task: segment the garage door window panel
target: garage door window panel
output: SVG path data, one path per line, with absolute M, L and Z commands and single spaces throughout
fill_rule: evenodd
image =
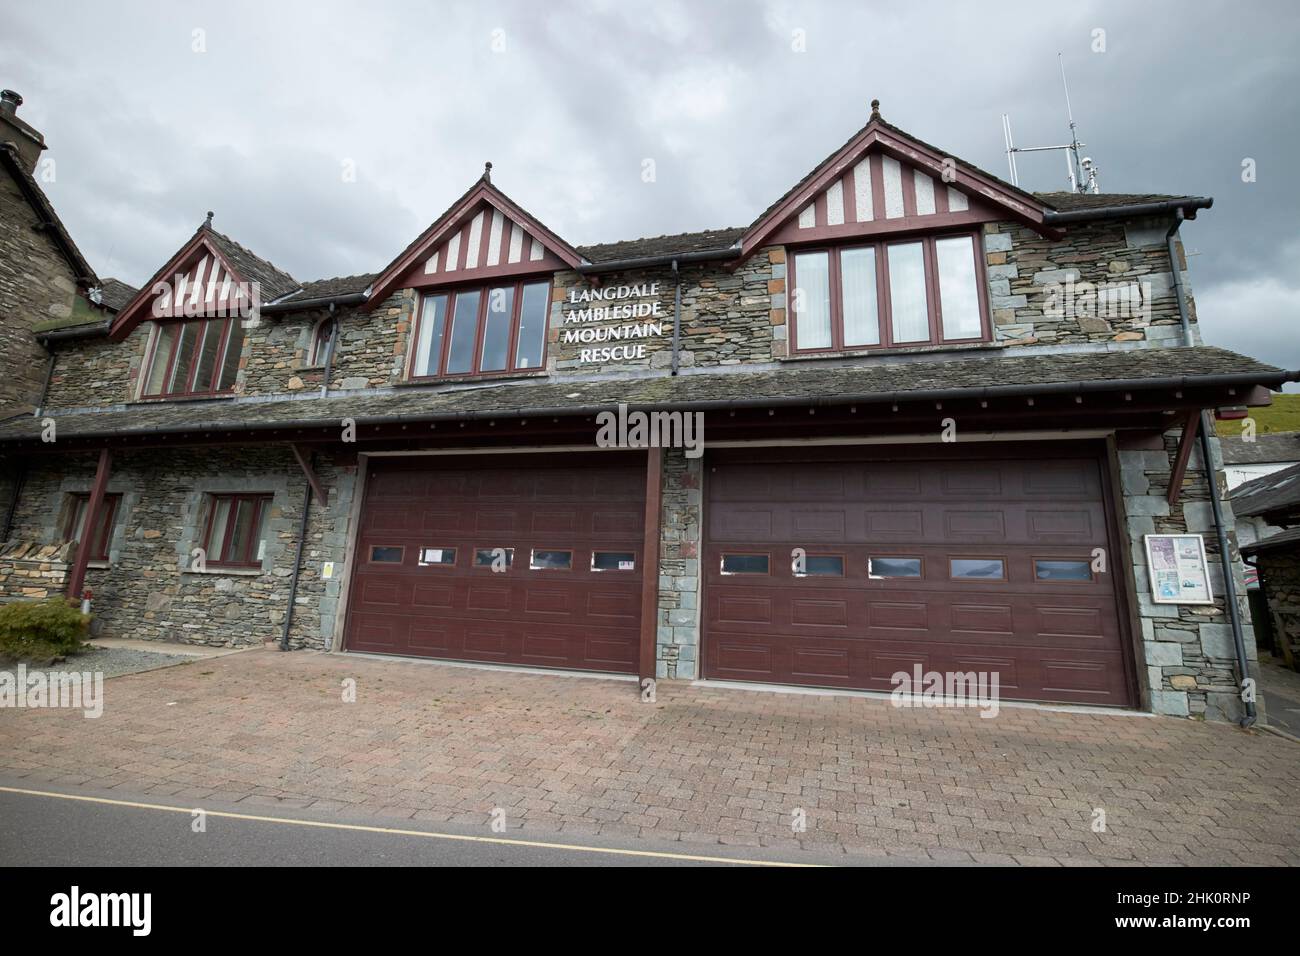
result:
M 809 554 L 803 560 L 803 571 L 797 570 L 799 562 L 792 562 L 792 569 L 795 577 L 844 577 L 845 556 L 837 555 L 819 554 L 815 555 Z
M 919 579 L 923 577 L 923 559 L 919 557 L 889 556 L 873 556 L 868 559 L 868 577 L 876 580 L 897 579 Z
M 635 571 L 635 552 L 605 551 L 596 550 L 592 552 L 591 570 L 595 572 L 616 571 Z
M 475 568 L 495 568 L 499 567 L 507 569 L 513 565 L 514 548 L 493 547 L 495 548 L 475 548 L 474 564 Z
M 573 566 L 573 552 L 569 550 L 543 549 L 533 549 L 530 556 L 530 570 L 571 570 Z
M 389 546 L 375 545 L 370 548 L 369 559 L 370 563 L 393 564 L 402 564 L 404 557 L 405 546 Z
M 999 557 L 964 556 L 949 558 L 949 579 L 956 580 L 1006 581 L 1006 564 L 1004 559 Z
M 1033 562 L 1034 566 L 1034 579 L 1038 582 L 1085 584 L 1091 582 L 1093 578 L 1090 561 L 1085 559 L 1041 558 L 1035 558 Z
M 770 575 L 770 558 L 769 554 L 751 553 L 724 553 L 721 558 L 721 574 L 726 575 Z
M 418 564 L 422 567 L 452 567 L 456 564 L 457 548 L 430 547 L 420 548 Z

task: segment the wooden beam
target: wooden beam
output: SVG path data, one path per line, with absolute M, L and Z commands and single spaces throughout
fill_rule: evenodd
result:
M 88 500 L 72 570 L 68 578 L 66 594 L 70 599 L 79 600 L 82 595 L 87 567 L 102 507 L 111 467 L 112 453 L 107 447 L 100 450 L 95 480 Z
M 326 490 L 321 484 L 318 477 L 312 468 L 309 459 L 303 452 L 298 444 L 294 443 L 290 447 L 305 475 L 316 498 L 320 503 L 322 507 L 326 505 L 328 499 Z
M 652 447 L 647 450 L 646 469 L 644 536 L 641 571 L 642 577 L 639 664 L 638 674 L 641 679 L 656 678 L 656 649 L 658 626 L 658 593 L 662 498 L 663 450 L 659 447 Z
M 1194 446 L 1202 414 L 1200 410 L 1187 411 L 1184 419 L 1181 437 L 1171 474 L 1167 494 L 1167 502 L 1172 508 L 1181 493 L 1182 485 L 1192 450 Z M 1214 476 L 1210 473 L 1208 480 L 1214 480 Z M 1206 463 L 1207 471 L 1210 463 Z

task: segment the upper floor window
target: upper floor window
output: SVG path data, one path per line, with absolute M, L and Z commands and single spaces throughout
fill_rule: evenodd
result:
M 982 341 L 989 337 L 985 301 L 981 288 L 980 244 L 975 234 L 961 234 L 798 251 L 793 256 L 791 277 L 794 350 L 799 353 L 867 348 L 913 346 Z
M 105 494 L 97 518 L 96 526 L 90 542 L 89 560 L 108 561 L 111 538 L 121 501 L 121 494 Z M 83 535 L 90 495 L 86 493 L 78 493 L 71 496 L 65 513 L 64 540 L 79 544 Z
M 545 338 L 550 299 L 550 281 L 519 282 L 503 285 L 426 293 L 421 298 L 410 377 L 452 376 L 542 369 L 545 355 Z
M 334 325 L 334 321 L 327 317 L 319 321 L 312 330 L 311 340 L 307 350 L 306 365 L 312 367 L 324 365 L 328 356 Z
M 239 365 L 245 332 L 239 316 L 220 319 L 162 322 L 158 326 L 147 368 L 142 397 L 202 395 L 226 392 L 233 388 Z

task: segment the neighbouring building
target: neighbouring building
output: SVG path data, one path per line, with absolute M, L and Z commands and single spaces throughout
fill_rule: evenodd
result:
M 40 582 L 0 555 L 0 588 L 11 597 L 89 588 L 100 628 L 116 635 L 225 645 L 277 640 L 286 646 L 617 673 L 659 679 L 759 682 L 890 691 L 897 671 L 998 671 L 1003 698 L 1117 706 L 1236 720 L 1253 646 L 1216 437 L 1204 431 L 1215 409 L 1259 405 L 1294 374 L 1201 342 L 1177 229 L 1212 200 L 1174 195 L 1027 193 L 883 121 L 874 105 L 869 122 L 747 226 L 589 246 L 571 246 L 483 176 L 377 274 L 302 282 L 204 223 L 108 321 L 43 333 L 55 367 L 41 404 L 55 440 L 30 416 L 0 423 L 0 454 L 28 463 L 22 496 L 4 537 L 12 554 L 78 540 Z
M 1296 669 L 1300 654 L 1300 463 L 1243 484 L 1233 491 L 1232 502 L 1239 528 L 1246 522 L 1251 522 L 1252 540 L 1242 542 L 1242 551 L 1249 568 L 1257 572 L 1258 585 L 1263 597 L 1263 612 L 1268 618 L 1259 625 L 1267 628 L 1269 643 L 1291 668 Z

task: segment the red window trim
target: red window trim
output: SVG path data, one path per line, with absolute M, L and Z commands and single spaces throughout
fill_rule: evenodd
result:
M 103 497 L 101 516 L 104 523 L 103 529 L 99 535 L 101 541 L 92 541 L 89 559 L 95 561 L 109 561 L 110 546 L 118 509 L 122 498 L 120 493 L 106 494 Z M 67 517 L 64 530 L 64 541 L 75 540 L 77 515 L 83 501 L 88 506 L 90 493 L 73 493 L 71 497 L 74 503 Z
M 266 509 L 270 506 L 273 496 L 269 493 L 214 493 L 209 496 L 210 500 L 203 538 L 207 565 L 217 567 L 232 567 L 261 568 L 261 561 L 257 556 L 257 545 L 262 535 L 251 534 L 240 560 L 223 560 L 221 556 L 226 555 L 236 524 L 236 519 L 239 501 L 249 500 L 255 503 L 252 525 L 254 531 L 260 527 Z M 224 500 L 230 501 L 227 523 L 220 547 L 215 552 L 211 546 L 212 526 L 219 503 Z
M 534 276 L 519 277 L 513 283 L 505 281 L 486 284 L 478 283 L 424 290 L 417 298 L 407 369 L 407 379 L 411 381 L 471 378 L 534 372 L 545 369 L 549 344 L 548 337 L 551 297 L 553 293 L 553 278 Z M 488 304 L 491 290 L 497 288 L 514 288 L 505 369 L 480 370 Z M 524 286 L 540 284 L 546 282 L 546 314 L 543 320 L 542 352 L 537 367 L 519 368 L 515 367 Z M 480 292 L 476 321 L 473 359 L 470 371 L 453 373 L 445 371 L 450 350 L 456 298 L 459 294 Z M 444 317 L 444 331 L 435 373 L 418 375 L 415 369 L 424 320 L 424 301 L 441 296 L 448 298 Z
M 151 379 L 159 341 L 165 325 L 183 326 L 189 324 L 201 327 L 213 322 L 222 323 L 221 336 L 219 341 L 212 374 L 216 383 L 220 382 L 230 341 L 231 323 L 243 320 L 236 316 L 224 318 L 201 318 L 158 321 L 158 328 L 153 338 L 141 381 L 141 398 L 179 398 L 230 394 L 234 388 L 234 382 L 229 387 L 196 390 L 192 387 L 198 370 L 204 334 L 197 335 L 191 349 L 191 361 L 184 389 L 151 393 L 146 390 Z M 165 383 L 174 370 L 179 347 L 183 334 L 183 330 L 173 338 L 166 363 L 163 379 Z
M 991 341 L 992 336 L 987 277 L 982 232 L 965 229 L 957 231 L 922 235 L 893 235 L 869 241 L 852 241 L 790 248 L 788 256 L 787 312 L 790 317 L 789 330 L 792 354 L 808 355 L 948 345 L 976 344 Z M 949 339 L 942 336 L 942 305 L 939 294 L 939 280 L 935 244 L 937 240 L 971 237 L 982 334 L 976 337 Z M 892 305 L 888 277 L 888 247 L 921 242 L 923 255 L 929 337 L 920 341 L 895 342 L 893 338 Z M 878 335 L 878 344 L 845 346 L 840 252 L 860 248 L 873 248 L 875 261 Z M 798 317 L 791 298 L 797 288 L 797 256 L 819 252 L 828 255 L 828 290 L 831 324 L 831 346 L 802 349 L 798 346 Z

